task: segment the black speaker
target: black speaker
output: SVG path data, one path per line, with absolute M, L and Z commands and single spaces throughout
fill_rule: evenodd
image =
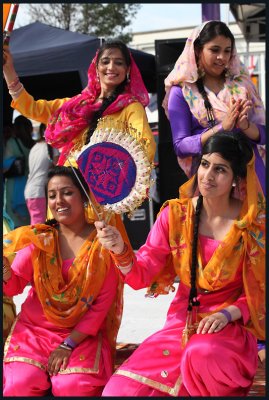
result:
M 154 221 L 153 208 L 153 202 L 147 199 L 146 199 L 139 208 L 135 210 L 131 218 L 124 214 L 123 219 L 124 224 L 130 241 L 133 249 L 138 250 L 146 241 L 149 232 L 152 226 Z
M 183 50 L 185 45 L 186 39 L 170 39 L 166 40 L 156 40 L 155 43 L 156 61 L 157 75 L 157 95 L 159 119 L 159 143 L 158 147 L 159 167 L 159 177 L 160 199 L 161 203 L 172 198 L 178 197 L 178 192 L 179 186 L 183 184 L 187 179 L 187 177 L 178 165 L 177 158 L 173 147 L 171 130 L 169 121 L 166 116 L 162 104 L 165 92 L 164 80 L 173 68 L 175 63 Z

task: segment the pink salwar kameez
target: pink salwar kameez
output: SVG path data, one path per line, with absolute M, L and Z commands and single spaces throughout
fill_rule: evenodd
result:
M 116 372 L 110 379 L 103 392 L 102 396 L 246 396 L 252 384 L 257 366 L 257 347 L 255 335 L 243 328 L 249 318 L 249 311 L 243 290 L 242 265 L 238 269 L 233 282 L 221 289 L 213 292 L 199 292 L 198 297 L 200 302 L 199 313 L 207 313 L 214 310 L 226 300 L 237 288 L 242 288 L 241 295 L 233 304 L 241 309 L 242 319 L 230 323 L 222 330 L 217 333 L 209 334 L 194 334 L 183 350 L 181 344 L 182 332 L 186 322 L 186 314 L 188 298 L 190 288 L 181 282 L 168 311 L 164 327 L 145 340 L 126 362 L 122 364 Z M 150 233 L 145 245 L 137 252 L 135 261 L 131 271 L 125 276 L 125 282 L 135 289 L 147 287 L 164 265 L 166 257 L 171 251 L 168 240 L 168 206 L 161 213 Z M 221 243 L 217 241 L 199 234 L 200 247 L 204 267 L 216 249 Z
M 99 295 L 76 326 L 72 328 L 60 328 L 49 322 L 45 316 L 36 292 L 32 278 L 33 270 L 31 259 L 31 245 L 19 251 L 12 265 L 12 277 L 4 287 L 4 293 L 11 296 L 22 292 L 27 283 L 31 282 L 32 286 L 7 339 L 4 352 L 4 396 L 45 396 L 50 389 L 54 396 L 99 396 L 103 387 L 113 372 L 111 350 L 106 333 L 105 324 L 105 318 L 117 291 L 118 274 L 112 264 Z M 77 346 L 72 352 L 66 370 L 60 371 L 57 375 L 50 377 L 46 371 L 49 355 L 70 333 L 74 329 L 88 335 L 86 339 Z M 72 266 L 72 259 L 63 261 L 62 270 L 64 279 L 67 280 L 68 271 Z

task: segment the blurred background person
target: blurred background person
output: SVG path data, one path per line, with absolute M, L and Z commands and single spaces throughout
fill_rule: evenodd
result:
M 31 224 L 44 223 L 46 219 L 46 206 L 45 185 L 49 168 L 57 163 L 59 153 L 58 149 L 54 149 L 46 143 L 44 136 L 44 132 L 46 128 L 46 124 L 40 123 L 35 145 L 31 149 L 29 155 L 29 173 L 24 192 L 26 202 L 30 216 Z
M 29 171 L 28 166 L 28 161 L 29 153 L 35 142 L 32 138 L 33 127 L 31 121 L 27 118 L 21 115 L 15 118 L 13 126 L 14 128 L 12 136 L 9 137 L 4 148 L 4 164 L 13 157 L 19 157 L 24 156 L 25 160 L 25 167 L 23 175 L 19 176 L 9 177 L 5 179 L 4 198 L 4 206 L 5 210 L 13 221 L 15 228 L 20 226 L 29 224 L 30 218 L 26 203 L 24 196 L 24 191 Z

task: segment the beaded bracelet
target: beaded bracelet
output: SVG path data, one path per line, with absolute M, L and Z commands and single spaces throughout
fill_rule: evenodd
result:
M 222 313 L 227 319 L 229 323 L 230 322 L 232 321 L 232 317 L 231 313 L 227 310 L 225 309 L 223 309 L 218 312 Z
M 117 266 L 124 267 L 129 267 L 133 260 L 133 254 L 132 249 L 130 249 L 128 245 L 125 242 L 123 252 L 120 254 L 116 254 L 111 251 L 110 253 L 112 258 Z

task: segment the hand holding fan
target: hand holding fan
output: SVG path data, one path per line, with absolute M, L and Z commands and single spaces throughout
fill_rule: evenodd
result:
M 128 126 L 125 122 L 105 118 L 100 120 L 97 127 L 88 144 L 74 154 L 79 168 L 83 175 L 97 203 L 101 205 L 104 211 L 110 212 L 114 212 L 119 214 L 127 212 L 130 214 L 142 203 L 147 196 L 150 185 L 150 179 L 151 171 L 153 166 L 148 159 L 146 151 L 146 143 L 142 137 L 132 126 Z

